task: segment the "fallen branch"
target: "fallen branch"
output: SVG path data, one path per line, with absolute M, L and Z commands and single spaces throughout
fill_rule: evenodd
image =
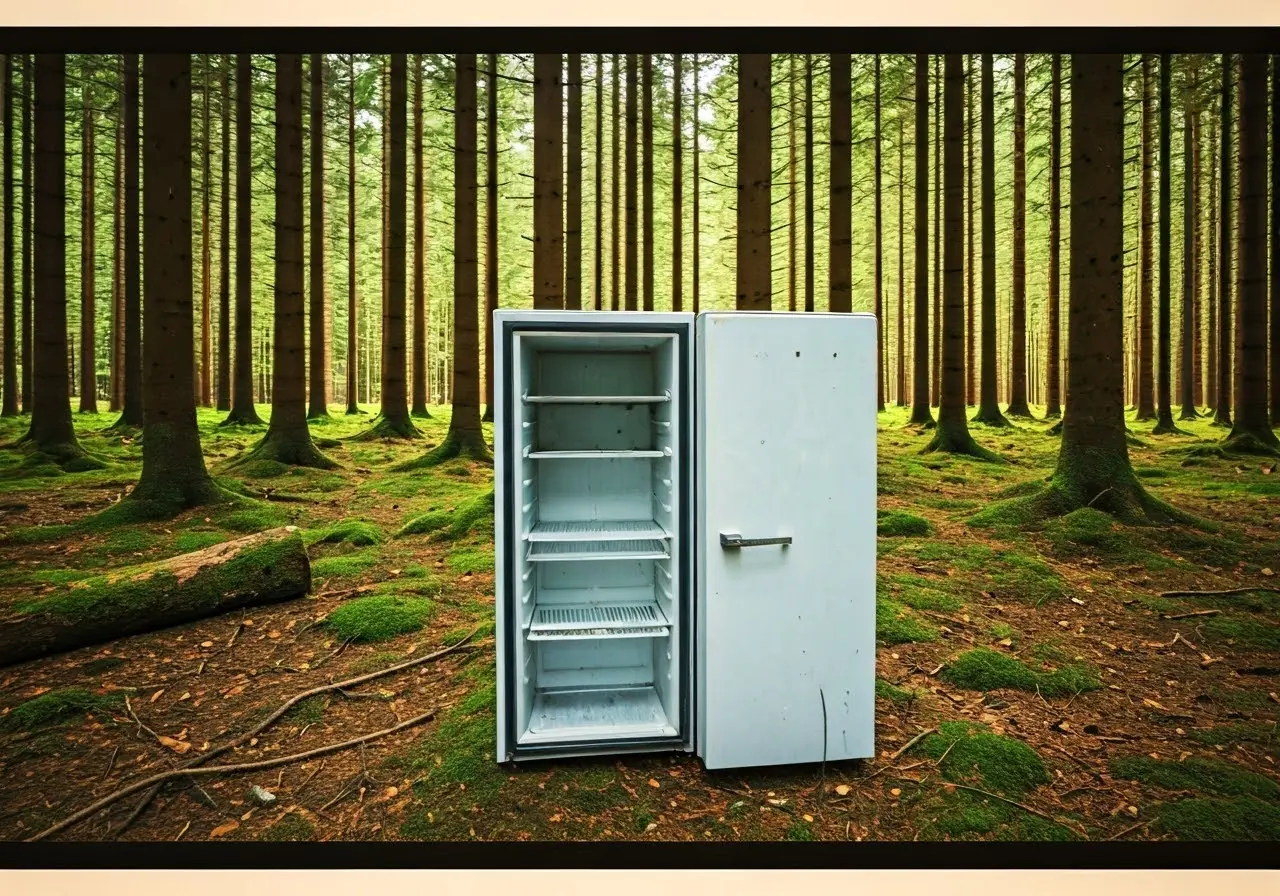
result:
M 1210 590 L 1172 591 L 1162 592 L 1158 595 L 1163 598 L 1176 597 L 1204 597 L 1230 596 L 1254 593 L 1265 593 L 1280 594 L 1280 588 L 1264 586 L 1258 586 L 1221 590 Z
M 930 734 L 936 732 L 937 728 L 930 728 L 921 732 L 911 739 L 902 747 L 889 757 L 891 761 L 895 761 L 908 750 Z
M 36 842 L 52 835 L 131 794 L 150 786 L 183 776 L 210 776 L 268 769 L 339 751 L 377 739 L 430 720 L 435 716 L 437 710 L 433 709 L 390 728 L 357 737 L 340 743 L 323 746 L 299 753 L 253 762 L 195 768 L 179 768 L 156 774 L 127 786 L 101 799 L 41 832 L 28 838 L 23 842 Z
M 318 686 L 290 697 L 273 713 L 260 723 L 230 742 L 197 757 L 178 770 L 194 768 L 246 742 L 260 733 L 284 715 L 292 706 L 312 696 L 330 691 L 344 689 L 440 658 L 459 649 L 469 642 L 481 630 L 477 628 L 456 643 L 433 653 L 347 680 Z M 143 798 L 118 832 L 117 836 L 134 821 L 154 798 L 160 789 L 158 784 Z
M 1088 840 L 1087 833 L 1069 824 L 1046 813 L 1024 804 L 988 791 L 962 784 L 953 783 L 952 786 L 1000 801 L 1034 815 L 1074 831 Z
M 1149 820 L 1144 820 L 1121 831 L 1107 838 L 1108 841 L 1116 840 L 1134 831 L 1147 826 L 1151 823 Z
M 1177 614 L 1161 614 L 1161 618 L 1167 620 L 1177 620 L 1200 617 L 1209 617 L 1219 615 L 1221 611 L 1216 609 L 1209 609 Z

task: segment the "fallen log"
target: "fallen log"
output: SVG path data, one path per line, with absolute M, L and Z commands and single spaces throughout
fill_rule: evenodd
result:
M 171 558 L 123 568 L 77 581 L 56 591 L 15 601 L 0 619 L 0 667 L 131 635 L 158 630 L 239 609 L 284 601 L 307 594 L 311 586 L 310 564 L 300 533 L 292 526 L 272 529 Z

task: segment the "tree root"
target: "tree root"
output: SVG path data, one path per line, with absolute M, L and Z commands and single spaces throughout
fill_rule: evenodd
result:
M 970 423 L 981 424 L 992 427 L 1001 428 L 1010 427 L 1012 424 L 998 408 L 987 412 L 980 408 L 974 417 L 970 419 Z
M 339 465 L 320 451 L 308 433 L 305 437 L 295 436 L 273 435 L 269 429 L 263 439 L 251 450 L 227 464 L 228 471 L 251 461 L 273 461 L 287 465 L 327 470 L 337 468 Z
M 1004 458 L 978 444 L 966 428 L 955 428 L 939 424 L 931 441 L 919 452 L 923 454 L 941 452 L 968 456 L 982 461 L 994 463 L 1008 463 Z
M 395 473 L 433 467 L 450 460 L 460 457 L 483 463 L 492 463 L 492 457 L 481 433 L 461 435 L 450 431 L 443 443 L 423 456 L 396 465 L 391 468 Z
M 1280 588 L 1265 586 L 1258 586 L 1219 590 L 1197 590 L 1160 592 L 1159 596 L 1163 598 L 1180 597 L 1206 597 L 1229 596 L 1257 593 L 1263 593 L 1280 594 Z
M 349 441 L 374 441 L 383 439 L 412 440 L 422 438 L 422 434 L 407 415 L 404 420 L 393 420 L 381 414 L 373 422 L 369 429 L 349 438 Z
M 235 739 L 200 756 L 183 766 L 139 781 L 120 789 L 27 840 L 33 842 L 52 835 L 145 787 L 152 786 L 125 824 L 131 823 L 155 797 L 164 782 L 174 778 L 190 775 L 231 772 L 284 764 L 324 752 L 332 752 L 385 735 L 428 719 L 433 712 L 390 729 L 304 754 L 297 754 L 257 763 L 199 768 L 204 763 L 241 745 L 265 730 L 299 702 L 322 693 L 344 689 L 438 659 L 463 647 L 480 631 L 479 627 L 465 637 L 451 645 L 433 653 L 343 681 L 318 686 L 290 697 L 268 717 Z
M 1256 456 L 1280 456 L 1280 442 L 1269 427 L 1246 427 L 1237 423 L 1222 444 L 1223 451 Z
M 247 409 L 239 409 L 233 408 L 222 422 L 218 424 L 219 428 L 226 427 L 255 426 L 265 425 L 265 421 L 258 417 L 255 407 L 251 406 Z

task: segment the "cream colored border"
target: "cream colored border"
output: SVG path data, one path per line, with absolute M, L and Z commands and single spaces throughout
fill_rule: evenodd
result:
M 548 3 L 502 0 L 474 3 L 434 3 L 429 0 L 385 0 L 364 4 L 341 0 L 313 0 L 303 3 L 264 3 L 259 0 L 112 0 L 6 0 L 0 4 L 0 25 L 144 25 L 411 26 L 733 26 L 1006 26 L 1177 26 L 1280 25 L 1280 3 L 1275 0 L 1144 0 L 917 0 L 889 4 L 878 0 L 699 0 L 647 0 L 643 3 L 610 3 L 599 0 L 558 0 Z
M 642 4 L 611 4 L 595 0 L 560 0 L 542 5 L 525 0 L 496 0 L 467 4 L 432 3 L 428 0 L 384 0 L 360 5 L 346 0 L 305 0 L 267 5 L 258 0 L 0 0 L 0 27 L 43 25 L 183 26 L 248 25 L 542 26 L 733 25 L 778 26 L 1005 26 L 1280 25 L 1280 0 L 970 0 L 917 0 L 888 4 L 880 0 L 862 5 L 853 0 L 701 0 L 649 0 Z M 140 896 L 277 896 L 284 891 L 320 896 L 378 891 L 379 896 L 416 896 L 424 892 L 462 896 L 495 892 L 565 896 L 647 896 L 696 890 L 699 896 L 774 896 L 781 892 L 803 893 L 984 896 L 994 892 L 1033 893 L 1037 896 L 1098 896 L 1158 892 L 1165 896 L 1203 896 L 1220 891 L 1245 896 L 1280 893 L 1280 874 L 1274 872 L 1062 871 L 898 871 L 633 872 L 277 871 L 0 871 L 0 891 L 10 896 Z

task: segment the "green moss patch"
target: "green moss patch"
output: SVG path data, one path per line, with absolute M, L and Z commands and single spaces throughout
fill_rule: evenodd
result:
M 875 679 L 875 697 L 897 704 L 905 704 L 917 699 L 923 692 L 919 690 L 908 689 L 900 687 L 880 678 Z
M 381 562 L 381 556 L 374 547 L 355 552 L 338 554 L 312 559 L 311 566 L 313 576 L 320 579 L 343 578 L 355 578 Z
M 321 543 L 330 544 L 346 543 L 361 547 L 371 546 L 379 544 L 384 540 L 380 528 L 372 523 L 360 520 L 342 520 L 323 528 L 309 531 L 305 534 L 304 539 L 308 546 Z
M 493 550 L 478 549 L 454 552 L 448 555 L 446 562 L 449 567 L 458 572 L 468 574 L 493 573 L 495 568 L 495 559 Z
M 939 674 L 942 679 L 956 686 L 973 690 L 988 691 L 1006 688 L 1040 693 L 1048 697 L 1070 695 L 1099 688 L 1101 684 L 1094 673 L 1085 666 L 1068 666 L 1052 671 L 1042 671 L 1031 668 L 1017 659 L 986 647 L 978 647 L 963 653 L 945 665 Z
M 273 507 L 262 506 L 238 510 L 215 520 L 220 527 L 233 532 L 251 533 L 286 525 L 290 522 L 289 517 L 285 512 Z
M 371 595 L 346 602 L 329 614 L 326 623 L 340 639 L 361 643 L 387 640 L 398 635 L 422 629 L 435 612 L 435 604 L 427 598 L 390 595 Z
M 934 528 L 930 522 L 924 518 L 907 512 L 895 510 L 882 510 L 877 513 L 877 535 L 883 537 L 924 537 L 932 534 Z
M 270 842 L 294 842 L 311 840 L 315 832 L 314 826 L 308 821 L 295 812 L 290 812 L 263 832 L 261 836 L 262 840 Z
M 1245 649 L 1276 653 L 1280 651 L 1280 625 L 1268 622 L 1263 622 L 1233 614 L 1209 618 L 1205 622 L 1202 630 L 1214 641 L 1232 641 L 1237 646 Z
M 1063 842 L 1080 840 L 1079 836 L 1068 828 L 1004 803 L 962 790 L 958 790 L 937 801 L 936 815 L 929 817 L 921 826 L 921 837 L 931 840 L 951 840 L 968 841 L 989 840 L 1007 842 Z
M 1193 791 L 1224 796 L 1247 796 L 1270 800 L 1280 800 L 1280 785 L 1271 779 L 1227 763 L 1198 757 L 1190 757 L 1180 762 L 1153 759 L 1147 756 L 1131 756 L 1114 759 L 1111 763 L 1112 773 L 1118 777 L 1171 791 Z
M 1209 728 L 1188 730 L 1187 734 L 1191 739 L 1206 745 L 1228 745 L 1238 743 L 1255 743 L 1268 745 L 1280 739 L 1280 730 L 1275 723 L 1249 722 L 1215 726 Z
M 458 540 L 474 533 L 492 538 L 492 524 L 494 512 L 494 493 L 491 489 L 486 493 L 463 503 L 454 509 L 433 511 L 412 519 L 397 533 L 397 537 L 421 534 L 430 534 L 437 539 Z
M 1242 796 L 1230 799 L 1198 798 L 1186 799 L 1160 806 L 1153 828 L 1153 832 L 1170 834 L 1179 840 L 1194 841 L 1280 841 L 1280 808 L 1252 797 Z
M 937 629 L 923 622 L 901 603 L 887 598 L 878 598 L 876 604 L 876 639 L 882 643 L 889 644 L 936 641 L 938 634 Z
M 7 714 L 0 718 L 0 729 L 8 731 L 30 731 L 85 715 L 111 712 L 123 706 L 123 700 L 116 694 L 99 694 L 80 688 L 73 687 L 50 691 L 17 705 Z
M 1030 747 L 1016 739 L 992 733 L 983 726 L 961 722 L 948 722 L 940 725 L 938 732 L 923 739 L 915 749 L 934 759 L 942 759 L 940 770 L 947 780 L 975 785 L 1008 796 L 1020 795 L 1049 782 L 1049 775 L 1040 756 Z
M 964 600 L 945 589 L 941 584 L 922 576 L 911 574 L 901 574 L 885 579 L 878 577 L 878 590 L 887 593 L 892 599 L 913 609 L 949 613 L 960 610 L 964 605 Z

